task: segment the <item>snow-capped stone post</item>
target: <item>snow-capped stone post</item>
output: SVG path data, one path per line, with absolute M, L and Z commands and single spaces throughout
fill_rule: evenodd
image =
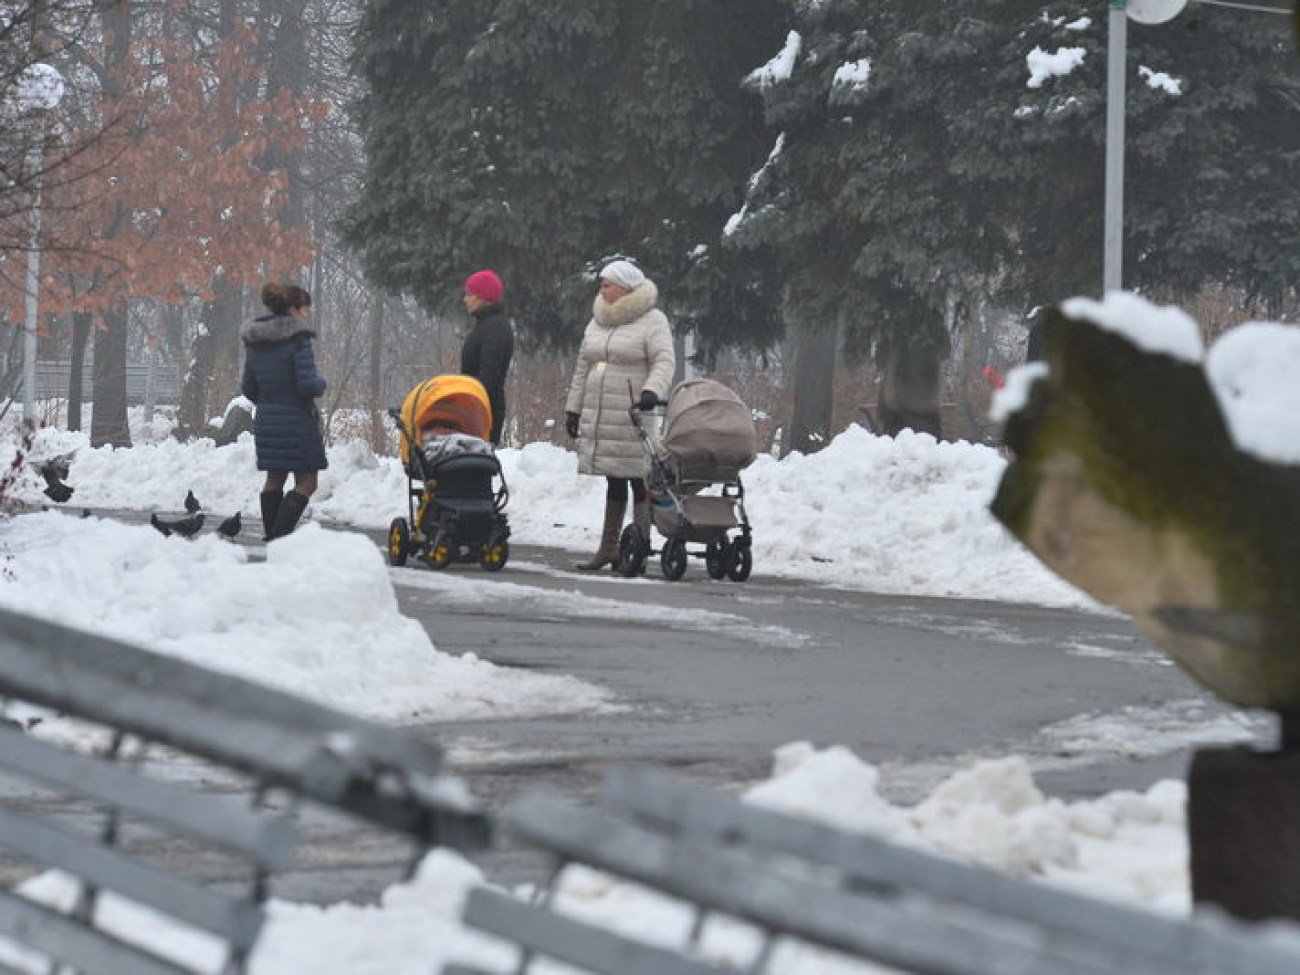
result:
M 1014 370 L 994 407 L 1013 457 L 991 505 L 994 515 L 1051 569 L 1095 598 L 1122 610 L 1190 675 L 1231 704 L 1278 713 L 1283 731 L 1276 749 L 1208 748 L 1196 752 L 1189 773 L 1188 823 L 1193 897 L 1243 918 L 1300 917 L 1300 404 L 1291 389 L 1300 366 L 1300 329 L 1263 325 L 1239 327 L 1219 341 L 1206 359 L 1195 323 L 1178 309 L 1156 307 L 1133 295 L 1113 292 L 1102 302 L 1074 298 L 1047 312 L 1044 324 L 1045 359 Z

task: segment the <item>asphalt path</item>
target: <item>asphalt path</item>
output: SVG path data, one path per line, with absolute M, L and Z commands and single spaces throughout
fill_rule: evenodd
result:
M 679 583 L 661 579 L 654 561 L 643 579 L 573 571 L 573 553 L 520 546 L 492 583 L 503 583 L 500 599 L 461 600 L 420 567 L 392 571 L 403 613 L 422 622 L 440 652 L 472 653 L 503 666 L 574 676 L 610 689 L 621 707 L 608 712 L 507 720 L 450 721 L 419 728 L 442 743 L 472 790 L 496 810 L 532 787 L 552 789 L 580 802 L 592 797 L 606 771 L 621 764 L 654 768 L 712 788 L 734 792 L 771 774 L 773 750 L 792 741 L 844 746 L 881 769 L 883 793 L 894 802 L 915 802 L 947 774 L 982 758 L 1024 755 L 1044 793 L 1070 799 L 1096 796 L 1120 788 L 1144 789 L 1160 779 L 1184 776 L 1197 731 L 1234 721 L 1233 712 L 1193 682 L 1119 616 L 994 602 L 874 594 L 817 586 L 756 571 L 748 582 L 712 581 L 697 561 Z M 507 845 L 481 862 L 502 882 L 537 879 L 539 866 Z M 446 573 L 488 580 L 477 566 L 453 565 Z M 1257 722 L 1246 729 L 1264 737 L 1270 730 Z

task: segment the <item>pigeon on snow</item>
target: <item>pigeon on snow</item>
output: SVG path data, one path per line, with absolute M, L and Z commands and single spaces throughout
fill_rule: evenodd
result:
M 59 503 L 68 501 L 74 492 L 73 488 L 64 482 L 68 475 L 72 453 L 50 457 L 35 468 L 46 484 L 43 493 L 52 500 Z
M 164 521 L 154 512 L 150 517 L 150 524 L 165 536 L 176 534 L 186 538 L 192 537 L 200 531 L 204 522 L 204 515 L 200 513 L 178 521 Z

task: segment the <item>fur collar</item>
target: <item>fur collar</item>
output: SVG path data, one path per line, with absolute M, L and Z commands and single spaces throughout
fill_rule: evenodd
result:
M 593 318 L 598 325 L 605 327 L 615 327 L 633 322 L 657 306 L 658 289 L 651 280 L 647 279 L 635 289 L 612 303 L 606 302 L 601 295 L 597 294 L 593 306 Z
M 244 343 L 250 345 L 266 345 L 286 342 L 301 336 L 315 338 L 317 333 L 314 325 L 308 321 L 285 315 L 264 315 L 245 322 L 241 329 L 241 338 Z

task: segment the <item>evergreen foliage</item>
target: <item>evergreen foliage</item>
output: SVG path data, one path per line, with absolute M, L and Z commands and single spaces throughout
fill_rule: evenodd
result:
M 740 273 L 719 248 L 722 225 L 743 199 L 744 177 L 765 150 L 758 104 L 738 83 L 779 38 L 777 0 L 657 0 L 636 4 L 602 0 L 369 0 L 362 22 L 356 64 L 369 89 L 357 109 L 369 156 L 366 185 L 344 228 L 346 240 L 362 254 L 368 275 L 385 289 L 410 293 L 431 311 L 457 300 L 465 275 L 483 266 L 503 274 L 512 311 L 527 333 L 562 342 L 578 335 L 589 314 L 594 272 L 612 256 L 631 255 L 657 281 L 675 324 L 699 324 L 713 340 L 767 342 L 774 326 L 756 275 Z
M 778 261 L 788 282 L 788 314 L 802 327 L 843 326 L 850 351 L 888 360 L 890 347 L 940 350 L 953 311 L 973 289 L 1015 308 L 1100 290 L 1106 107 L 1106 10 L 1077 0 L 789 0 L 796 30 L 782 56 L 748 82 L 763 93 L 767 121 L 778 135 L 776 150 L 752 181 L 744 212 L 728 239 L 738 250 Z M 1130 23 L 1128 61 L 1125 285 L 1175 300 L 1207 285 L 1230 285 L 1270 301 L 1294 294 L 1300 265 L 1300 187 L 1294 179 L 1300 146 L 1300 72 L 1284 20 L 1212 8 L 1155 27 Z M 1078 47 L 1082 60 L 1071 72 L 1032 80 L 1029 57 L 1036 49 L 1049 55 Z

